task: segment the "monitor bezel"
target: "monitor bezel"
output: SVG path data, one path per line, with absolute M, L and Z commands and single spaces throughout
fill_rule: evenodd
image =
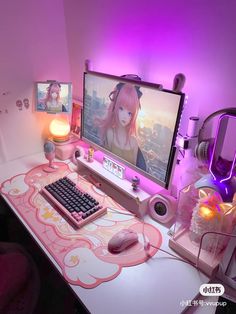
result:
M 173 171 L 173 166 L 176 155 L 176 148 L 175 144 L 180 122 L 183 109 L 184 103 L 185 94 L 181 92 L 177 92 L 170 90 L 162 88 L 162 85 L 154 83 L 132 79 L 95 71 L 85 71 L 83 77 L 83 106 L 81 124 L 82 125 L 81 130 L 81 137 L 84 142 L 92 146 L 96 149 L 101 151 L 106 154 L 112 158 L 116 161 L 118 161 L 136 171 L 145 177 L 153 181 L 162 187 L 168 189 Z M 166 172 L 165 181 L 162 181 L 143 170 L 123 159 L 117 155 L 111 152 L 105 148 L 91 141 L 84 136 L 84 122 L 83 124 L 84 119 L 85 85 L 85 78 L 87 74 L 89 74 L 105 78 L 112 79 L 125 83 L 130 83 L 146 87 L 157 89 L 161 92 L 175 94 L 180 96 L 179 106 L 176 121 L 172 139 L 171 146 L 171 150 L 169 155 L 169 159 L 167 165 Z
M 35 112 L 39 112 L 51 114 L 66 114 L 70 115 L 72 112 L 72 107 L 73 103 L 72 96 L 72 82 L 68 82 L 52 80 L 48 81 L 37 81 L 34 83 L 35 87 L 35 107 L 34 105 Z M 39 99 L 38 98 L 38 84 L 45 84 L 49 85 L 52 83 L 58 83 L 61 85 L 68 85 L 68 103 L 71 104 L 67 107 L 69 108 L 68 111 L 61 111 L 55 112 L 48 110 L 40 110 L 37 108 Z

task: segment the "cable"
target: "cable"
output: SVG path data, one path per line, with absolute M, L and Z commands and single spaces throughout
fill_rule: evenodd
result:
M 121 212 L 115 209 L 111 209 L 112 211 L 117 212 L 124 215 L 129 215 L 137 218 L 142 224 L 142 234 L 144 242 L 144 249 L 147 255 L 147 256 L 151 257 L 148 251 L 150 247 L 150 246 L 173 257 L 177 260 L 188 264 L 197 269 L 198 271 L 199 269 L 199 260 L 200 254 L 202 247 L 202 243 L 204 238 L 206 234 L 215 234 L 233 237 L 236 237 L 236 235 L 228 234 L 229 233 L 213 232 L 214 231 L 205 232 L 201 237 L 198 254 L 196 264 L 189 261 L 182 259 L 184 258 L 178 257 L 178 256 L 160 248 L 150 243 L 149 241 L 147 242 L 144 232 L 144 227 L 146 223 L 144 222 L 142 218 L 137 217 L 137 215 L 130 213 Z
M 160 248 L 152 244 L 148 241 L 146 239 L 144 232 L 144 225 L 146 224 L 143 220 L 142 218 L 136 217 L 138 216 L 129 212 L 125 213 L 124 211 L 124 213 L 118 210 L 113 208 L 108 208 L 114 212 L 117 212 L 121 214 L 126 215 L 132 216 L 138 219 L 142 224 L 142 235 L 144 243 L 144 249 L 148 257 L 151 257 L 148 251 L 150 247 L 150 246 L 167 254 L 173 257 L 177 260 L 188 264 L 194 267 L 195 268 L 197 268 L 195 264 L 189 261 L 185 260 L 178 256 Z
M 192 266 L 198 270 L 199 270 L 194 263 L 191 262 L 183 259 L 180 257 L 179 257 L 176 255 L 162 249 L 155 246 L 151 244 L 149 245 L 169 255 L 173 257 L 177 260 L 188 264 Z
M 81 178 L 85 181 L 87 181 L 91 183 L 98 188 L 102 187 L 101 186 L 101 183 L 95 180 L 95 179 L 90 173 L 89 175 L 85 174 L 86 175 L 80 175 Z
M 210 234 L 215 234 L 233 237 L 236 237 L 236 235 L 228 234 L 229 233 L 216 232 L 212 231 L 206 232 L 201 236 L 196 264 L 193 263 L 189 261 L 185 260 L 178 256 L 162 249 L 155 246 L 148 241 L 146 239 L 144 232 L 144 227 L 146 223 L 144 222 L 143 218 L 138 217 L 137 215 L 129 212 L 122 212 L 118 210 L 113 208 L 109 208 L 111 211 L 119 213 L 123 215 L 126 215 L 134 217 L 138 219 L 142 224 L 142 235 L 144 243 L 144 249 L 148 257 L 151 257 L 149 253 L 148 252 L 150 248 L 150 246 L 167 254 L 175 258 L 177 260 L 186 263 L 199 270 L 199 260 L 202 247 L 202 243 L 205 236 L 205 235 Z M 88 176 L 87 175 L 83 175 L 85 176 L 81 176 L 81 178 L 87 180 L 84 178 Z M 89 181 L 92 183 L 95 183 L 93 182 Z
M 150 247 L 150 246 L 173 257 L 177 260 L 188 264 L 197 269 L 197 270 L 201 270 L 199 268 L 199 260 L 200 254 L 202 247 L 202 243 L 205 236 L 206 235 L 212 233 L 210 234 L 215 234 L 233 237 L 236 237 L 236 235 L 220 232 L 212 232 L 214 231 L 205 232 L 201 237 L 200 241 L 198 254 L 196 262 L 196 264 L 186 260 L 176 255 L 157 247 L 149 242 L 150 241 L 147 242 L 144 232 L 144 226 L 146 223 L 136 215 L 128 212 L 126 213 L 121 212 L 115 209 L 111 209 L 112 211 L 117 212 L 124 215 L 129 215 L 137 218 L 142 224 L 142 234 L 144 242 L 144 249 L 147 255 L 147 256 L 151 257 L 148 251 Z

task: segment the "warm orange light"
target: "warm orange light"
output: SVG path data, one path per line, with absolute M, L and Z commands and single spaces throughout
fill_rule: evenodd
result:
M 62 142 L 68 140 L 69 137 L 70 127 L 69 123 L 66 120 L 58 118 L 56 118 L 52 120 L 49 127 L 49 130 L 52 136 L 54 141 Z
M 199 209 L 199 215 L 206 220 L 210 220 L 214 218 L 215 216 L 216 218 L 216 212 L 208 207 L 204 205 L 201 205 Z

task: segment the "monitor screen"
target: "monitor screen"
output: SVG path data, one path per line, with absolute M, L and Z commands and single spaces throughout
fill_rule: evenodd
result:
M 82 137 L 84 141 L 107 153 L 115 159 L 120 161 L 128 165 L 164 187 L 168 187 L 175 154 L 175 142 L 184 100 L 184 94 L 180 93 L 176 93 L 168 90 L 160 89 L 159 85 L 96 72 L 89 72 L 84 74 L 83 116 L 82 131 Z
M 71 83 L 60 82 L 54 81 L 49 82 L 36 82 L 36 111 L 51 113 L 70 113 L 72 109 L 72 98 Z

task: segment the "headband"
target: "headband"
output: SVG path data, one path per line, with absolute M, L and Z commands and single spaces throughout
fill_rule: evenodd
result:
M 116 89 L 109 94 L 109 99 L 115 103 L 117 99 L 120 92 L 120 91 L 125 84 L 126 83 L 118 83 L 115 88 Z M 138 99 L 140 99 L 143 93 L 140 90 L 140 86 L 135 85 L 134 87 L 137 93 Z M 140 100 L 139 102 L 139 109 L 141 109 Z M 115 105 L 114 105 L 112 110 L 114 111 Z

